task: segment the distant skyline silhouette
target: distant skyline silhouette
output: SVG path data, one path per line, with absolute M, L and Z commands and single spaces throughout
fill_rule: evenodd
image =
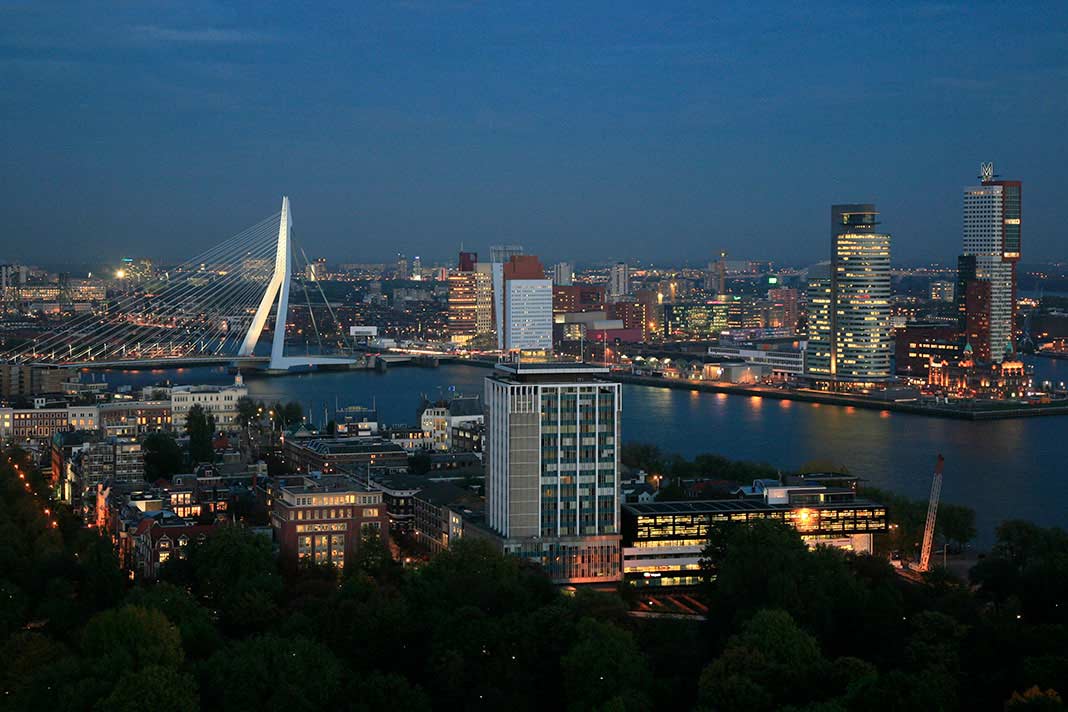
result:
M 961 249 L 961 189 L 977 182 L 980 161 L 992 161 L 1001 177 L 1023 180 L 1023 262 L 1068 258 L 1063 178 L 1068 147 L 1068 3 L 1016 5 L 960 2 L 885 4 L 755 2 L 732 8 L 706 3 L 490 3 L 408 0 L 365 7 L 195 2 L 166 7 L 114 2 L 9 4 L 0 9 L 0 60 L 5 78 L 0 146 L 5 236 L 0 260 L 98 265 L 126 255 L 181 261 L 276 211 L 283 192 L 292 199 L 295 237 L 310 254 L 336 261 L 390 262 L 398 251 L 435 263 L 464 248 L 482 253 L 493 243 L 520 243 L 548 264 L 565 259 L 581 263 L 623 259 L 701 264 L 725 248 L 733 257 L 803 265 L 828 258 L 830 204 L 874 201 L 893 240 L 894 263 L 952 262 Z

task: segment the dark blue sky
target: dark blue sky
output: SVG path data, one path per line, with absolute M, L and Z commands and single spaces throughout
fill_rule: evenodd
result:
M 830 203 L 875 200 L 894 239 L 895 261 L 953 260 L 960 246 L 960 188 L 974 182 L 980 160 L 993 160 L 1002 176 L 1024 180 L 1024 261 L 1067 257 L 1065 171 L 1068 160 L 1068 2 L 934 2 L 696 3 L 405 2 L 369 3 L 41 2 L 0 3 L 0 63 L 2 67 L 0 154 L 5 215 L 0 259 L 109 259 L 120 254 L 186 257 L 275 211 L 283 191 L 291 195 L 298 237 L 312 254 L 347 260 L 381 260 L 399 251 L 442 259 L 460 245 L 483 251 L 492 242 L 521 242 L 548 261 L 623 258 L 705 260 L 722 246 L 736 256 L 805 263 L 828 253 Z

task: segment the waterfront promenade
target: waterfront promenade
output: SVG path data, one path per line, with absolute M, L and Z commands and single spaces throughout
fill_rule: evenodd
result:
M 923 403 L 912 401 L 892 401 L 857 395 L 849 395 L 804 389 L 780 388 L 762 385 L 745 385 L 722 382 L 643 376 L 614 372 L 607 378 L 622 383 L 667 388 L 806 402 L 861 408 L 872 410 L 901 412 L 922 415 L 975 421 L 1059 415 L 1068 415 L 1068 401 L 1046 404 L 1031 404 L 987 402 L 959 406 Z

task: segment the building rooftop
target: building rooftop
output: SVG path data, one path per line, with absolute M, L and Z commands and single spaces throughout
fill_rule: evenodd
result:
M 311 494 L 361 492 L 369 492 L 373 490 L 353 478 L 344 476 L 323 476 L 318 478 L 306 477 L 290 477 L 279 481 L 279 489 L 292 494 Z
M 346 438 L 316 438 L 301 442 L 301 446 L 320 454 L 327 455 L 338 455 L 372 453 L 387 451 L 404 453 L 403 448 L 389 440 L 378 437 L 348 437 Z
M 824 502 L 800 505 L 784 503 L 770 504 L 763 500 L 745 499 L 652 502 L 646 503 L 622 503 L 621 508 L 637 515 L 735 513 L 741 512 L 784 511 L 796 509 L 800 506 L 811 509 L 845 509 L 859 507 L 880 507 L 885 505 L 859 498 L 855 500 Z

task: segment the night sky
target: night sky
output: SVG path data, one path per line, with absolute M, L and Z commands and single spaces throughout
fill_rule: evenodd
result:
M 292 198 L 296 235 L 310 254 L 340 261 L 382 261 L 401 250 L 429 261 L 500 242 L 519 242 L 548 262 L 569 258 L 582 262 L 624 258 L 701 263 L 723 247 L 733 256 L 800 264 L 827 258 L 830 203 L 877 201 L 898 262 L 953 261 L 960 248 L 961 187 L 975 183 L 980 161 L 992 160 L 1002 177 L 1024 180 L 1024 262 L 1067 257 L 1065 170 L 1068 159 L 1068 2 L 729 3 L 455 2 L 336 3 L 60 2 L 28 1 L 0 3 L 2 241 L 0 261 L 111 260 L 123 254 L 172 259 L 191 255 L 276 211 L 284 192 Z

